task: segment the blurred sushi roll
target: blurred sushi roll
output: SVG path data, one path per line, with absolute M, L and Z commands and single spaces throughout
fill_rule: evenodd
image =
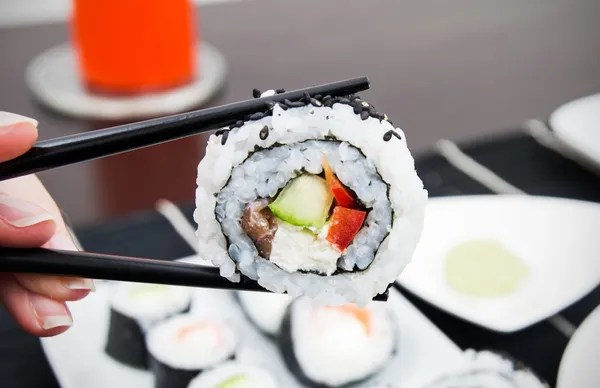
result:
M 277 381 L 273 375 L 267 371 L 261 368 L 233 361 L 223 364 L 211 370 L 207 371 L 193 379 L 188 386 L 188 388 L 279 388 Z
M 254 325 L 263 333 L 271 338 L 276 338 L 279 333 L 280 327 L 289 305 L 293 299 L 287 295 L 258 292 L 236 292 L 236 298 L 243 312 Z
M 262 287 L 277 293 L 286 293 L 293 297 L 308 296 L 332 305 L 351 303 L 364 305 L 389 288 L 410 261 L 422 231 L 427 193 L 415 170 L 413 158 L 407 146 L 405 134 L 372 106 L 355 95 L 341 97 L 307 96 L 301 101 L 273 104 L 268 108 L 217 132 L 209 138 L 205 155 L 198 167 L 195 219 L 198 225 L 198 248 L 220 271 L 221 275 L 236 283 L 244 276 L 257 281 Z
M 279 344 L 282 356 L 288 368 L 303 385 L 321 388 L 342 387 L 367 380 L 383 369 L 393 357 L 396 351 L 398 340 L 398 334 L 394 317 L 384 303 L 373 303 L 363 308 L 354 305 L 326 306 L 306 298 L 300 298 L 292 303 L 282 325 Z
M 148 354 L 145 341 L 145 334 L 153 325 L 162 320 L 174 315 L 188 312 L 191 306 L 192 298 L 192 292 L 190 288 L 168 286 L 155 284 L 129 283 L 122 282 L 114 284 L 110 301 L 110 311 L 109 326 L 105 350 L 108 355 L 115 360 L 132 367 L 143 369 L 148 369 Z
M 467 369 L 450 375 L 446 375 L 425 386 L 424 388 L 470 388 L 474 387 L 497 388 L 551 388 L 548 384 L 540 379 L 534 372 L 509 356 L 495 352 L 489 351 L 482 351 L 478 352 L 470 349 L 464 353 L 469 365 Z
M 193 316 L 188 313 L 170 318 L 154 326 L 149 332 L 147 338 L 147 345 L 150 356 L 150 366 L 155 378 L 155 388 L 186 388 L 192 379 L 205 370 L 210 369 L 226 361 L 235 359 L 236 350 L 238 341 L 235 331 L 227 324 L 218 320 Z

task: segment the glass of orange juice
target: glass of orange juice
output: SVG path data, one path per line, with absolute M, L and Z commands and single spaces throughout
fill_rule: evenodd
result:
M 139 94 L 167 90 L 190 82 L 196 77 L 196 38 L 194 8 L 189 0 L 73 0 L 73 11 L 71 23 L 71 32 L 84 84 L 90 91 L 113 94 Z

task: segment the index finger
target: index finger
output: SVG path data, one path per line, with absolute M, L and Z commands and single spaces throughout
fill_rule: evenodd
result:
M 28 151 L 33 145 L 37 139 L 38 135 L 37 125 L 37 121 L 33 119 L 13 113 L 0 111 L 0 163 L 17 157 Z

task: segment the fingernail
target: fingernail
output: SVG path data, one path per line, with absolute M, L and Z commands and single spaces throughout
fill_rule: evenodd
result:
M 65 287 L 71 290 L 86 290 L 95 291 L 96 289 L 93 280 L 89 279 L 73 278 L 75 279 L 69 279 L 64 281 L 64 283 Z
M 53 216 L 41 208 L 26 201 L 4 195 L 0 195 L 0 218 L 14 227 L 21 228 L 32 226 L 50 220 L 54 220 Z
M 30 302 L 39 324 L 42 329 L 47 330 L 59 327 L 72 326 L 73 324 L 73 320 L 64 304 L 33 293 L 29 295 Z
M 46 244 L 46 246 L 51 249 L 58 249 L 63 250 L 78 251 L 78 250 L 73 241 L 68 237 L 64 235 L 60 234 L 55 234 Z
M 0 111 L 0 127 L 6 127 L 18 124 L 28 123 L 33 125 L 33 126 L 37 127 L 38 123 L 37 121 L 31 118 L 13 113 L 8 112 Z

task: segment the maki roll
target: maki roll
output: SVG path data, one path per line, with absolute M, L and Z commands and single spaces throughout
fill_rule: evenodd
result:
M 148 354 L 145 341 L 145 333 L 156 323 L 171 316 L 189 311 L 192 300 L 192 292 L 190 288 L 169 286 L 154 284 L 128 283 L 115 283 L 110 300 L 110 313 L 108 335 L 104 351 L 113 359 L 129 366 L 141 369 L 148 369 Z
M 238 342 L 236 334 L 231 327 L 221 321 L 192 316 L 188 313 L 170 318 L 154 326 L 149 332 L 147 338 L 147 345 L 150 356 L 150 365 L 155 378 L 155 388 L 186 388 L 191 380 L 205 369 L 209 369 L 228 360 L 234 359 Z
M 508 356 L 490 351 L 484 351 L 478 352 L 470 349 L 465 352 L 466 357 L 469 362 L 469 369 L 454 374 L 444 376 L 425 386 L 424 388 L 476 388 L 480 387 L 484 388 L 550 388 L 548 384 L 544 382 L 531 370 Z
M 274 338 L 278 335 L 283 319 L 289 305 L 293 299 L 287 295 L 257 292 L 236 292 L 236 298 L 242 310 L 251 322 L 262 332 L 269 337 Z
M 232 126 L 218 131 L 209 138 L 205 156 L 198 166 L 195 219 L 198 224 L 198 249 L 219 268 L 221 275 L 237 283 L 243 276 L 257 281 L 262 287 L 277 293 L 287 293 L 293 297 L 308 296 L 332 305 L 351 303 L 364 305 L 378 294 L 384 293 L 397 278 L 411 259 L 422 231 L 427 193 L 414 168 L 414 161 L 408 149 L 404 133 L 367 103 L 355 95 L 338 98 L 307 95 L 303 101 L 274 105 L 266 112 L 259 112 Z
M 223 364 L 211 370 L 207 371 L 193 379 L 188 386 L 188 388 L 278 388 L 277 382 L 273 375 L 261 368 L 255 366 L 243 364 L 235 361 L 231 361 Z
M 312 387 L 325 388 L 346 386 L 366 380 L 384 368 L 395 354 L 398 337 L 394 317 L 384 304 L 374 302 L 362 308 L 350 304 L 339 306 L 326 306 L 307 298 L 300 298 L 292 303 L 282 325 L 280 337 L 280 349 L 284 360 L 288 368 L 302 384 Z

